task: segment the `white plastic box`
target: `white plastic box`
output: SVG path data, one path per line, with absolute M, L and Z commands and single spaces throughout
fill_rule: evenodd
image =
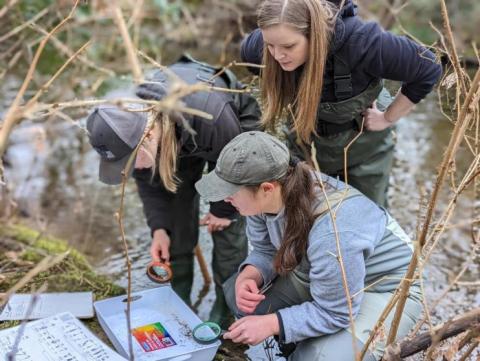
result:
M 208 345 L 198 344 L 192 337 L 192 329 L 202 322 L 198 317 L 169 286 L 162 286 L 157 288 L 132 293 L 131 314 L 132 343 L 135 360 L 161 361 L 165 360 L 172 361 L 212 361 L 220 344 L 220 340 Z M 94 305 L 99 322 L 117 351 L 128 359 L 129 355 L 129 350 L 127 334 L 126 307 L 126 295 L 95 302 Z

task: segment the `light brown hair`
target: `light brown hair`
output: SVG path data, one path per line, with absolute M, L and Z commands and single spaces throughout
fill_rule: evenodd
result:
M 177 149 L 178 147 L 175 130 L 175 122 L 170 115 L 160 112 L 154 115 L 154 127 L 153 136 L 158 138 L 151 141 L 158 141 L 158 148 L 156 154 L 152 154 L 148 148 L 149 147 L 144 147 L 147 153 L 153 159 L 152 178 L 154 177 L 157 165 L 159 174 L 159 175 L 164 187 L 170 192 L 175 193 L 177 190 L 179 182 L 175 175 L 177 164 Z M 158 154 L 158 166 L 155 162 Z
M 264 107 L 262 121 L 263 125 L 270 129 L 274 128 L 276 122 L 288 105 L 292 105 L 294 112 L 293 126 L 299 136 L 304 142 L 309 143 L 311 135 L 316 133 L 316 122 L 318 105 L 321 97 L 323 85 L 323 75 L 336 13 L 334 5 L 324 0 L 266 0 L 261 5 L 258 12 L 258 25 L 261 30 L 274 25 L 284 24 L 291 27 L 305 36 L 308 40 L 308 56 L 298 83 L 295 80 L 295 71 L 288 72 L 284 71 L 265 46 L 263 56 L 263 63 L 265 64 L 260 81 L 262 103 Z

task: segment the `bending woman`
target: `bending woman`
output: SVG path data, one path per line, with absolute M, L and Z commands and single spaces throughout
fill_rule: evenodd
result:
M 147 114 L 136 112 L 127 112 L 112 106 L 105 106 L 95 109 L 88 118 L 87 127 L 90 134 L 90 141 L 102 158 L 100 166 L 100 180 L 108 184 L 119 184 L 122 179 L 121 173 L 131 153 L 135 149 L 147 128 L 147 118 L 154 122 L 154 126 L 149 133 L 137 155 L 133 173 L 144 209 L 145 216 L 152 235 L 150 254 L 154 261 L 169 261 L 173 272 L 172 287 L 189 304 L 194 271 L 193 257 L 199 234 L 199 197 L 194 187 L 195 182 L 201 178 L 205 165 L 212 169 L 222 148 L 237 135 L 244 131 L 258 128 L 260 116 L 259 106 L 253 97 L 245 93 L 209 92 L 204 91 L 187 95 L 182 99 L 187 107 L 200 110 L 213 115 L 212 120 L 177 112 Z M 209 318 L 221 324 L 228 321 L 230 313 L 225 303 L 221 284 L 234 273 L 247 254 L 247 244 L 244 218 L 239 216 L 232 206 L 221 201 L 211 203 L 209 211 L 200 223 L 206 225 L 213 238 L 213 251 L 212 264 L 216 293 L 216 299 Z M 227 71 L 221 76 L 213 77 L 219 70 L 207 64 L 198 62 L 184 55 L 180 60 L 168 67 L 169 71 L 188 84 L 203 82 L 223 88 L 242 89 L 243 85 L 237 81 L 233 73 Z M 137 89 L 137 95 L 144 99 L 161 100 L 173 85 L 170 77 L 166 71 L 158 71 L 149 82 L 140 85 Z
M 351 0 L 346 0 L 339 13 L 332 2 L 324 0 L 266 0 L 261 4 L 258 14 L 258 29 L 252 32 L 243 42 L 241 52 L 244 61 L 266 65 L 261 75 L 262 105 L 264 103 L 263 124 L 272 128 L 283 113 L 290 115 L 288 104 L 292 106 L 293 117 L 290 121 L 290 147 L 297 155 L 304 157 L 301 145 L 309 150 L 312 139 L 317 147 L 317 159 L 321 170 L 330 175 L 344 177 L 348 171 L 348 182 L 377 203 L 385 207 L 388 180 L 392 165 L 394 144 L 392 133 L 393 125 L 431 91 L 441 74 L 441 66 L 434 61 L 434 56 L 430 51 L 405 37 L 386 32 L 376 23 L 362 21 L 356 14 L 356 7 Z M 383 79 L 402 81 L 402 86 L 392 103 L 388 92 L 383 87 Z M 363 125 L 363 133 L 348 150 L 347 170 L 344 170 L 344 149 L 358 134 Z
M 230 326 L 224 337 L 237 342 L 256 344 L 273 335 L 278 335 L 281 344 L 296 344 L 296 348 L 289 360 L 354 360 L 348 303 L 342 280 L 342 274 L 337 257 L 340 251 L 343 259 L 355 326 L 357 350 L 361 350 L 378 318 L 405 274 L 413 253 L 411 241 L 388 212 L 351 187 L 326 175 L 315 172 L 306 164 L 291 158 L 287 147 L 275 138 L 263 132 L 248 132 L 235 137 L 221 152 L 215 170 L 195 184 L 200 195 L 211 201 L 225 200 L 247 217 L 247 237 L 254 249 L 239 268 L 239 273 L 226 282 L 224 286 L 227 302 L 237 316 L 242 317 Z M 398 337 L 405 336 L 415 323 L 421 312 L 420 292 L 418 284 L 413 283 L 398 332 Z M 384 340 L 379 336 L 366 360 L 381 359 L 383 351 Z M 336 211 L 336 223 L 332 222 L 329 206 Z M 391 319 L 387 318 L 385 325 L 387 334 Z

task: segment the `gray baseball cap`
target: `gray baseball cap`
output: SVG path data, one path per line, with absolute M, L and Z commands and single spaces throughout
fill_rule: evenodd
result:
M 121 184 L 122 180 L 122 172 L 125 168 L 129 158 L 141 139 L 147 124 L 147 115 L 143 112 L 130 112 L 111 105 L 102 105 L 94 109 L 87 118 L 87 129 L 89 133 L 89 139 L 92 146 L 101 156 L 99 168 L 99 179 L 104 183 L 111 185 Z M 129 177 L 134 168 L 132 165 L 130 172 Z
M 275 180 L 279 179 L 285 175 L 288 169 L 290 157 L 288 148 L 278 139 L 266 133 L 257 131 L 243 133 L 237 136 L 226 145 L 221 152 L 217 161 L 215 169 L 196 183 L 195 186 L 200 195 L 210 202 L 216 202 L 224 199 L 236 193 L 242 186 L 251 185 L 257 185 L 263 182 Z

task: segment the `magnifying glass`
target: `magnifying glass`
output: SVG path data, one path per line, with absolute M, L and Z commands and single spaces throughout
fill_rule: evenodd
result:
M 201 344 L 209 344 L 213 343 L 223 336 L 227 331 L 223 330 L 217 323 L 209 321 L 203 322 L 196 326 L 192 331 L 192 335 L 195 341 Z
M 154 282 L 159 283 L 165 283 L 170 281 L 172 277 L 172 271 L 168 263 L 164 263 L 159 261 L 153 261 L 147 266 L 146 273 L 149 279 Z

